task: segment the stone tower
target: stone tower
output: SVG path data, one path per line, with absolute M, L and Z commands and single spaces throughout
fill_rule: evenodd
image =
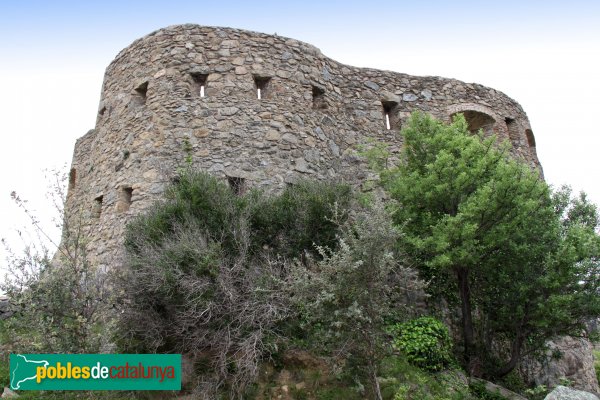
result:
M 227 180 L 234 190 L 241 191 L 248 186 L 279 188 L 301 177 L 344 180 L 358 186 L 367 179 L 369 173 L 354 151 L 357 145 L 370 138 L 386 141 L 394 153 L 402 147 L 399 131 L 411 111 L 421 110 L 448 122 L 455 113 L 464 113 L 471 130 L 483 130 L 511 143 L 515 156 L 539 167 L 533 134 L 525 112 L 514 100 L 491 88 L 438 77 L 419 77 L 393 72 L 347 66 L 326 57 L 315 47 L 293 39 L 234 29 L 186 25 L 178 25 L 158 30 L 136 41 L 120 52 L 106 70 L 95 128 L 75 142 L 66 208 L 69 213 L 81 210 L 90 238 L 90 258 L 95 265 L 109 267 L 115 264 L 127 221 L 157 200 L 178 167 L 191 159 L 194 166 Z

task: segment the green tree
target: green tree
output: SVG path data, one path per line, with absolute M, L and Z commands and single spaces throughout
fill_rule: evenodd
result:
M 394 223 L 402 226 L 405 233 L 401 240 L 414 264 L 431 283 L 432 292 L 451 301 L 457 298 L 460 305 L 461 327 L 465 365 L 472 374 L 504 375 L 514 368 L 523 355 L 523 348 L 534 352 L 549 337 L 574 331 L 586 316 L 598 315 L 598 238 L 594 230 L 596 226 L 595 208 L 582 198 L 573 203 L 563 192 L 552 197 L 551 190 L 535 170 L 510 158 L 507 146 L 497 144 L 494 138 L 483 139 L 483 134 L 471 135 L 464 117 L 459 114 L 449 126 L 423 114 L 415 113 L 402 133 L 405 140 L 402 160 L 397 167 L 381 171 L 382 182 L 398 205 L 393 210 Z M 498 366 L 483 365 L 491 351 L 509 343 L 509 352 L 494 352 Z

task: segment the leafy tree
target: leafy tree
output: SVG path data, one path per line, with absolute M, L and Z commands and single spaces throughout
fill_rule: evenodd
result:
M 405 140 L 403 158 L 397 167 L 381 171 L 382 182 L 398 205 L 393 210 L 393 221 L 402 227 L 405 235 L 400 238 L 410 258 L 430 284 L 431 292 L 452 301 L 458 299 L 461 312 L 461 327 L 465 365 L 472 374 L 504 375 L 516 366 L 525 352 L 537 351 L 550 336 L 574 332 L 586 317 L 598 314 L 600 307 L 598 296 L 598 237 L 594 231 L 597 225 L 596 209 L 583 198 L 573 201 L 563 191 L 553 195 L 537 171 L 508 157 L 507 147 L 496 143 L 494 138 L 484 139 L 482 133 L 471 135 L 464 117 L 458 115 L 449 126 L 423 114 L 415 113 L 402 133 Z M 489 354 L 496 354 L 495 362 L 503 365 L 488 365 Z M 508 352 L 497 350 L 510 343 Z

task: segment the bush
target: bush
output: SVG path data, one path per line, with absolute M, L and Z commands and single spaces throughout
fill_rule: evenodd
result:
M 355 211 L 341 228 L 336 250 L 318 247 L 322 259 L 315 261 L 311 260 L 305 265 L 296 263 L 294 267 L 293 300 L 308 330 L 320 329 L 316 334 L 315 344 L 323 347 L 325 351 L 350 361 L 358 372 L 367 378 L 371 384 L 375 398 L 380 399 L 381 393 L 377 377 L 378 362 L 391 351 L 385 330 L 386 320 L 398 314 L 413 314 L 415 304 L 408 299 L 417 299 L 424 292 L 424 283 L 418 279 L 416 271 L 402 266 L 395 254 L 396 244 L 400 231 L 393 227 L 390 219 L 382 204 L 377 203 L 370 209 L 363 209 Z
M 5 291 L 15 314 L 5 321 L 5 330 L 10 332 L 10 351 L 87 353 L 97 352 L 109 345 L 112 317 L 112 296 L 107 272 L 90 264 L 86 250 L 88 239 L 81 209 L 67 213 L 64 209 L 66 175 L 54 171 L 49 196 L 58 216 L 54 218 L 57 229 L 62 229 L 61 243 L 54 243 L 42 228 L 38 219 L 27 206 L 27 201 L 20 198 L 14 191 L 11 195 L 14 201 L 30 219 L 37 241 L 29 244 L 21 254 L 16 254 L 8 249 L 9 254 L 7 279 L 0 282 L 0 291 Z
M 450 364 L 452 359 L 451 352 L 451 341 L 447 327 L 443 323 L 436 319 L 431 317 L 421 317 L 411 321 L 394 325 L 391 330 L 394 335 L 394 346 L 404 354 L 410 363 L 423 369 L 430 371 L 438 371 L 444 369 Z
M 215 398 L 224 391 L 229 391 L 229 398 L 238 397 L 256 377 L 260 360 L 277 351 L 279 333 L 278 324 L 289 317 L 289 297 L 287 293 L 286 277 L 289 258 L 300 257 L 316 244 L 323 244 L 335 238 L 336 226 L 333 217 L 338 204 L 350 204 L 352 194 L 347 186 L 307 182 L 289 187 L 279 196 L 270 196 L 257 190 L 238 196 L 222 181 L 201 172 L 185 171 L 167 191 L 165 200 L 127 226 L 126 239 L 128 275 L 120 287 L 125 294 L 125 305 L 120 323 L 120 345 L 125 352 L 174 352 L 188 354 L 195 363 L 198 380 L 197 391 L 207 398 Z

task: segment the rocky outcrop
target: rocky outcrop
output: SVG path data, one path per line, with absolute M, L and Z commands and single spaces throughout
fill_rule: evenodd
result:
M 600 393 L 600 390 L 594 367 L 593 348 L 591 342 L 586 338 L 576 338 L 567 336 L 554 340 L 549 343 L 548 362 L 542 363 L 530 360 L 524 363 L 522 370 L 527 379 L 537 385 L 545 385 L 549 387 L 553 387 L 561 383 L 561 380 L 566 379 L 570 381 L 573 388 L 586 391 L 587 392 Z M 560 352 L 561 356 L 559 359 L 552 359 L 551 354 Z
M 13 311 L 11 309 L 9 299 L 8 297 L 0 295 L 0 320 L 2 320 L 8 318 L 13 315 Z
M 1 396 L 0 397 L 0 398 L 4 399 L 11 398 L 18 398 L 19 396 L 19 395 L 11 390 L 7 387 L 5 387 Z
M 550 393 L 546 396 L 544 400 L 600 400 L 598 396 L 590 393 L 569 388 L 564 386 L 558 386 Z

